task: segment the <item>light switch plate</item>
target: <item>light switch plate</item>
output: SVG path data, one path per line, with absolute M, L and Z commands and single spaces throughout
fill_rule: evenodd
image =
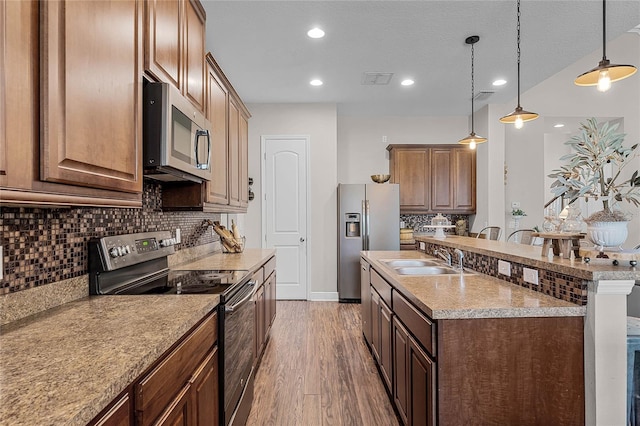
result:
M 180 244 L 181 242 L 181 232 L 180 228 L 176 228 L 175 235 L 176 243 Z
M 511 271 L 511 267 L 510 263 L 505 261 L 499 260 L 498 263 L 498 273 L 506 276 L 510 276 Z
M 419 242 L 419 246 L 420 250 L 426 250 L 426 244 L 423 242 Z
M 527 268 L 523 268 L 523 277 L 524 281 L 532 284 L 537 285 L 539 284 L 538 279 L 538 270 Z

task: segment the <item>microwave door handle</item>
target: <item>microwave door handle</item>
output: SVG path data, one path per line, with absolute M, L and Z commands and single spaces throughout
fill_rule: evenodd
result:
M 210 139 L 208 130 L 197 130 L 195 134 L 195 154 L 196 166 L 198 169 L 209 170 L 210 154 Z M 199 156 L 199 144 L 201 136 L 206 136 L 208 145 L 207 159 L 207 163 L 201 163 Z

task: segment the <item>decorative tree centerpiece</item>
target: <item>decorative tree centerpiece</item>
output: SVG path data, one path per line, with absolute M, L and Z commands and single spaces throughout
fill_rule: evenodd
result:
M 626 135 L 622 133 L 617 133 L 618 123 L 611 125 L 607 122 L 599 125 L 594 117 L 580 125 L 580 133 L 564 143 L 571 147 L 573 152 L 560 158 L 568 163 L 547 176 L 556 179 L 550 187 L 555 196 L 553 200 L 562 197 L 572 203 L 580 198 L 600 200 L 604 208 L 585 219 L 589 238 L 597 245 L 605 247 L 614 247 L 623 244 L 627 236 L 627 224 L 632 216 L 614 207 L 623 200 L 640 208 L 640 178 L 638 170 L 634 171 L 628 179 L 621 178 L 621 173 L 638 155 L 634 153 L 639 144 L 626 148 L 623 143 Z

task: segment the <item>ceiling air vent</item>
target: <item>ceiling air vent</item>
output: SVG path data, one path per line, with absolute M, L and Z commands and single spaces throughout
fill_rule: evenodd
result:
M 394 73 L 370 72 L 364 72 L 362 76 L 362 80 L 361 85 L 388 85 Z
M 493 91 L 480 91 L 474 96 L 474 100 L 477 101 L 482 101 L 486 100 L 492 95 L 496 92 Z

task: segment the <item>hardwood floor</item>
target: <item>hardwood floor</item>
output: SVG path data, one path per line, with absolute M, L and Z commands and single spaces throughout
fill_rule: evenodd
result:
M 277 319 L 271 331 L 271 336 L 256 377 L 253 404 L 247 425 L 368 425 L 398 425 L 398 421 L 371 356 L 366 347 L 362 337 L 359 304 L 341 304 L 334 302 L 277 301 Z

